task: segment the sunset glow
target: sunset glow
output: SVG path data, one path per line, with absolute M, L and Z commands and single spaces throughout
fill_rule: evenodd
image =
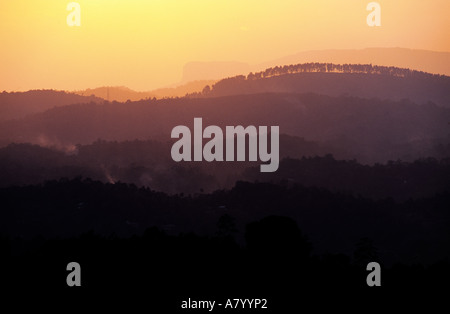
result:
M 147 90 L 180 82 L 183 66 L 189 61 L 239 61 L 255 64 L 303 51 L 318 49 L 339 49 L 375 47 L 399 47 L 440 51 L 450 51 L 450 21 L 448 17 L 450 2 L 446 0 L 414 0 L 378 1 L 382 9 L 382 27 L 369 27 L 366 23 L 368 0 L 297 0 L 293 1 L 219 0 L 78 0 L 81 7 L 81 27 L 69 27 L 66 22 L 68 1 L 54 0 L 7 0 L 0 3 L 0 40 L 2 47 L 0 51 L 0 89 L 9 91 L 47 88 L 73 90 L 109 85 L 122 85 L 138 90 Z

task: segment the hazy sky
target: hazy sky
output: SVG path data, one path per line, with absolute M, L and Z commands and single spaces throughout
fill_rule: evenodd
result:
M 274 59 L 306 50 L 378 47 L 400 47 L 444 51 L 450 51 L 450 0 L 379 0 L 381 7 L 381 27 L 369 27 L 366 23 L 366 7 L 370 0 L 146 0 L 77 0 L 81 7 L 81 26 L 69 27 L 66 21 L 68 0 L 0 0 L 0 90 L 23 90 L 45 88 L 74 90 L 107 85 L 124 85 L 137 90 L 147 90 L 178 82 L 181 78 L 183 65 L 190 61 L 238 61 L 257 63 Z

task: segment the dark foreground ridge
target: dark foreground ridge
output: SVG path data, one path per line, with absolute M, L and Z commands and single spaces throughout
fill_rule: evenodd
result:
M 134 291 L 145 292 L 154 305 L 164 306 L 168 313 L 178 311 L 182 300 L 189 298 L 268 298 L 273 308 L 298 308 L 298 296 L 359 293 L 372 295 L 377 294 L 393 295 L 406 289 L 425 291 L 444 288 L 450 278 L 448 256 L 450 194 L 445 193 L 426 199 L 397 203 L 391 200 L 376 201 L 327 191 L 322 189 L 262 183 L 238 182 L 234 189 L 196 196 L 172 196 L 127 184 L 105 184 L 87 179 L 50 181 L 44 185 L 0 189 L 3 205 L 1 211 L 1 266 L 3 284 L 19 289 L 39 286 L 38 294 L 48 289 L 63 291 L 101 291 L 110 290 L 125 294 Z M 82 287 L 66 286 L 67 264 L 74 261 L 80 263 L 82 270 Z M 382 287 L 368 287 L 366 283 L 368 272 L 365 268 L 372 260 L 382 266 Z

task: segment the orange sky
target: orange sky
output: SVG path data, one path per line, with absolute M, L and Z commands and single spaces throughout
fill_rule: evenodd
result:
M 370 0 L 160 0 L 77 0 L 81 7 L 81 27 L 69 27 L 66 22 L 68 0 L 1 0 L 0 5 L 0 90 L 22 90 L 46 88 L 73 90 L 108 85 L 123 85 L 138 90 L 147 90 L 178 82 L 181 78 L 183 65 L 190 61 L 241 61 L 255 64 L 306 50 L 378 47 L 400 47 L 444 51 L 450 51 L 450 0 L 379 0 L 382 10 L 381 27 L 369 28 L 366 23 L 366 7 Z

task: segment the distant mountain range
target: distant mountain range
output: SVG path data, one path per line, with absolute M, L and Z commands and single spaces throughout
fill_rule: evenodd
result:
M 450 131 L 450 108 L 441 107 L 431 103 L 419 105 L 407 100 L 399 101 L 360 98 L 348 96 L 333 97 L 313 94 L 275 93 L 250 94 L 208 98 L 190 98 L 151 100 L 126 103 L 82 104 L 59 107 L 21 119 L 0 123 L 0 145 L 6 145 L 12 142 L 39 144 L 46 147 L 56 146 L 68 151 L 76 144 L 88 144 L 100 139 L 115 141 L 152 139 L 162 141 L 169 141 L 172 128 L 178 125 L 186 125 L 192 128 L 194 117 L 202 117 L 205 125 L 217 125 L 223 128 L 228 125 L 279 125 L 281 133 L 299 137 L 331 147 L 338 158 L 353 159 L 366 163 L 382 162 L 400 159 L 410 161 L 421 157 L 442 156 L 439 152 L 449 143 Z
M 356 64 L 307 63 L 272 67 L 260 72 L 250 72 L 247 76 L 240 75 L 216 81 L 196 81 L 175 87 L 155 90 L 148 92 L 137 92 L 125 87 L 103 87 L 70 93 L 62 91 L 46 90 L 36 90 L 25 92 L 4 92 L 0 94 L 0 121 L 23 118 L 27 115 L 42 112 L 55 107 L 81 103 L 100 103 L 107 100 L 120 102 L 188 96 L 193 97 L 214 97 L 244 94 L 273 93 L 314 93 L 335 96 L 348 95 L 366 98 L 373 98 L 397 100 L 408 99 L 419 104 L 430 102 L 446 107 L 450 107 L 450 77 L 392 67 L 375 66 L 368 64 Z
M 400 48 L 368 48 L 364 49 L 318 50 L 307 51 L 265 62 L 256 64 L 235 61 L 189 62 L 184 66 L 181 81 L 173 86 L 147 91 L 135 91 L 126 87 L 117 86 L 101 87 L 73 92 L 79 95 L 86 96 L 93 95 L 107 100 L 124 102 L 128 100 L 134 101 L 149 98 L 182 97 L 188 94 L 202 91 L 205 86 L 214 84 L 218 80 L 239 75 L 246 75 L 252 72 L 259 72 L 271 67 L 290 65 L 313 62 L 343 64 L 369 64 L 383 66 L 405 68 L 436 74 L 450 75 L 450 53 Z
M 0 93 L 0 109 L 2 116 L 0 123 L 0 146 L 16 143 L 31 143 L 54 148 L 71 153 L 77 144 L 89 144 L 99 139 L 112 141 L 145 140 L 169 141 L 172 128 L 178 125 L 192 126 L 194 117 L 202 117 L 205 124 L 222 126 L 233 125 L 278 125 L 282 134 L 298 137 L 316 143 L 339 158 L 356 159 L 363 163 L 373 163 L 399 159 L 410 161 L 426 157 L 448 157 L 450 137 L 450 77 L 405 69 L 361 64 L 308 63 L 268 68 L 262 71 L 220 80 L 187 97 L 159 99 L 151 98 L 138 101 L 108 102 L 99 97 L 79 95 L 55 91 L 32 91 L 25 93 Z M 133 92 L 125 88 L 109 89 L 109 97 L 115 91 L 120 90 L 123 96 L 128 96 Z M 97 89 L 98 93 L 104 93 L 106 89 Z
M 327 50 L 321 50 L 307 51 L 258 64 L 252 64 L 234 61 L 206 62 L 189 62 L 184 67 L 181 81 L 169 87 L 146 91 L 136 91 L 124 86 L 105 86 L 89 89 L 69 92 L 82 96 L 92 96 L 106 100 L 124 102 L 152 98 L 182 97 L 188 94 L 201 92 L 206 85 L 212 85 L 222 79 L 239 75 L 247 75 L 251 72 L 259 72 L 271 67 L 290 65 L 313 62 L 343 64 L 367 64 L 405 68 L 436 74 L 450 75 L 450 53 L 400 48 L 365 48 L 367 49 Z M 11 114 L 5 108 L 0 116 L 0 120 L 5 120 L 23 115 L 27 110 L 22 114 L 13 110 Z M 46 105 L 39 105 L 38 108 L 46 108 Z M 8 102 L 0 98 L 0 103 Z
M 402 48 L 367 48 L 365 49 L 315 50 L 302 52 L 281 58 L 261 63 L 255 64 L 236 62 L 192 62 L 187 64 L 183 70 L 183 82 L 195 80 L 218 79 L 239 75 L 246 75 L 250 72 L 258 72 L 270 67 L 313 62 L 344 64 L 370 64 L 382 66 L 391 66 L 427 72 L 437 74 L 450 75 L 450 52 L 439 52 L 423 50 L 418 50 Z
M 82 96 L 62 91 L 46 90 L 31 90 L 33 91 L 22 92 L 0 93 L 0 121 L 23 118 L 27 115 L 45 111 L 54 107 L 79 103 L 102 102 L 102 99 L 93 95 L 86 96 Z
M 162 88 L 149 91 L 139 92 L 141 91 L 135 91 L 126 87 L 120 86 L 107 86 L 72 92 L 82 96 L 91 96 L 99 97 L 105 100 L 112 101 L 126 102 L 127 100 L 134 101 L 143 99 L 156 98 L 182 97 L 193 92 L 201 92 L 206 85 L 214 84 L 217 80 L 200 80 L 196 81 L 192 81 L 173 87 Z
M 434 74 L 450 75 L 450 52 L 441 52 L 401 48 L 365 48 L 367 49 L 315 50 L 302 52 L 289 56 L 263 63 L 257 65 L 255 71 L 260 71 L 265 68 L 284 65 L 313 62 L 320 62 L 342 64 L 369 64 L 383 66 L 391 66 L 408 69 L 422 71 Z
M 196 81 L 174 87 L 162 88 L 147 92 L 140 92 L 132 90 L 126 87 L 102 87 L 73 92 L 50 90 L 33 90 L 25 92 L 6 92 L 0 93 L 0 121 L 4 121 L 23 118 L 27 115 L 45 111 L 51 108 L 73 104 L 88 103 L 92 102 L 99 103 L 106 101 L 117 101 L 122 102 L 131 101 L 135 101 L 143 99 L 180 97 L 197 92 L 201 92 L 206 85 L 212 85 L 217 81 L 213 80 L 206 80 L 202 81 Z
M 234 77 L 221 80 L 204 90 L 200 96 L 213 97 L 246 94 L 254 94 L 271 92 L 282 93 L 305 93 L 310 92 L 332 96 L 349 95 L 366 98 L 373 98 L 397 100 L 408 99 L 419 104 L 430 102 L 450 108 L 450 77 L 393 67 L 375 66 L 368 64 L 346 64 L 342 65 L 329 63 L 307 63 L 287 66 L 279 66 L 262 71 Z

